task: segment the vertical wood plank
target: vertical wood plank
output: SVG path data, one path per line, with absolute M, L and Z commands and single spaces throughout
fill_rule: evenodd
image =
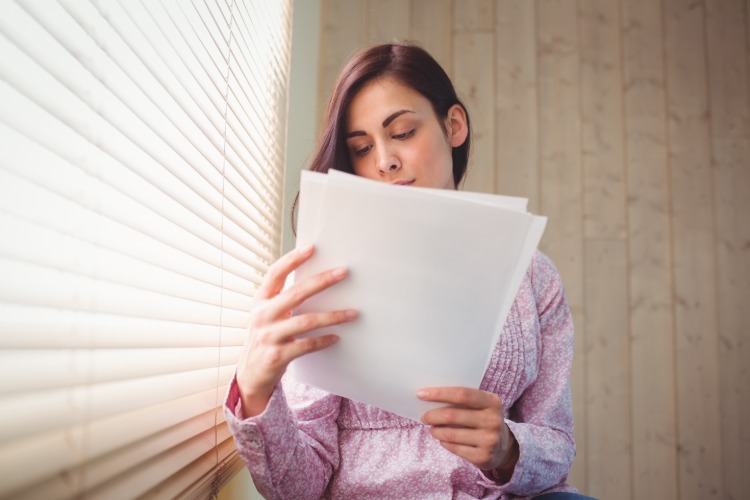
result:
M 411 17 L 411 39 L 418 43 L 432 55 L 449 75 L 452 73 L 452 17 L 453 9 L 451 0 L 412 0 Z
M 466 191 L 486 192 L 491 193 L 495 190 L 494 127 L 494 35 L 485 33 L 454 33 L 454 70 L 453 81 L 460 98 L 468 108 L 472 129 L 472 151 L 463 187 Z
M 748 95 L 747 28 L 745 18 L 747 4 L 740 0 L 706 0 L 706 20 L 709 74 L 709 98 L 711 113 L 711 140 L 716 229 L 716 277 L 720 343 L 721 422 L 722 436 L 722 467 L 725 498 L 737 499 L 750 497 L 750 482 L 747 470 L 750 463 L 750 434 L 748 430 L 750 394 L 750 356 L 748 326 L 750 322 L 750 310 L 747 306 L 747 299 L 750 295 L 750 224 L 746 221 L 750 210 L 750 99 Z
M 745 278 L 745 287 L 740 289 L 740 294 L 735 297 L 742 304 L 744 298 L 750 296 L 750 292 L 747 288 L 750 277 L 750 257 L 746 254 L 750 248 L 750 241 L 745 231 L 739 239 L 743 243 L 738 247 L 744 250 L 740 271 Z M 746 36 L 745 55 L 747 63 L 746 67 L 748 106 L 748 114 L 750 114 L 750 5 L 745 1 L 745 32 Z M 750 395 L 747 390 L 750 385 L 750 367 L 744 362 L 741 374 L 745 382 L 745 391 L 742 399 L 740 421 L 747 422 L 750 417 Z M 747 426 L 744 426 L 741 437 L 743 445 L 743 453 L 739 460 L 741 464 L 749 464 L 750 437 Z M 743 161 L 739 171 L 745 176 L 736 184 L 740 186 L 747 186 L 750 181 L 747 177 L 748 173 L 747 165 L 750 164 L 750 145 L 746 145 Z M 741 339 L 740 359 L 747 360 L 750 356 L 750 341 L 748 329 L 745 328 Z M 750 202 L 744 197 L 737 205 L 735 212 L 738 216 L 750 212 Z M 750 474 L 744 473 L 742 479 L 742 494 L 746 497 L 750 497 Z M 748 309 L 740 305 L 743 315 L 740 324 L 745 325 L 749 323 L 747 319 Z M 746 197 L 749 189 L 745 188 L 744 193 Z M 743 227 L 747 230 L 747 225 Z
M 566 0 L 538 0 L 537 7 L 538 139 L 540 188 L 539 211 L 550 218 L 540 248 L 553 259 L 564 280 L 567 298 L 572 312 L 576 330 L 571 380 L 577 457 L 570 474 L 581 491 L 588 492 L 587 475 L 587 422 L 585 410 L 585 340 L 583 263 L 582 186 L 580 152 L 579 66 L 576 10 L 571 8 L 571 2 Z
M 627 179 L 630 299 L 631 365 L 633 449 L 633 498 L 677 498 L 677 475 L 674 361 L 674 333 L 672 293 L 669 180 L 667 164 L 666 111 L 661 4 L 650 0 L 630 0 L 623 3 L 625 117 L 625 138 Z
M 493 0 L 456 0 L 454 3 L 453 17 L 454 21 L 454 31 L 469 32 L 494 32 Z
M 401 0 L 369 0 L 369 25 L 368 40 L 369 44 L 389 43 L 389 42 L 406 40 L 410 35 L 410 18 L 411 12 L 410 2 Z
M 626 217 L 624 187 L 623 146 L 622 87 L 619 9 L 618 0 L 578 0 L 581 68 L 582 151 L 585 199 L 584 210 L 584 233 L 586 238 L 624 239 L 626 231 Z
M 368 0 L 323 0 L 322 9 L 322 23 L 319 80 L 318 124 L 323 116 L 336 78 L 344 63 L 355 53 L 364 47 L 367 42 L 368 26 Z
M 539 185 L 538 166 L 536 43 L 536 12 L 535 3 L 524 0 L 501 0 L 496 4 L 495 71 L 496 126 L 495 143 L 496 192 L 514 196 L 529 197 L 529 211 L 538 212 Z
M 748 4 L 742 0 L 705 0 L 709 81 L 709 92 L 711 115 L 711 134 L 713 139 L 750 139 L 750 108 L 748 102 L 748 63 L 746 42 L 747 38 L 744 6 Z
M 631 495 L 631 439 L 629 370 L 628 303 L 626 268 L 627 246 L 624 240 L 626 228 L 622 134 L 622 92 L 619 8 L 617 0 L 578 0 L 581 104 L 581 146 L 584 198 L 583 212 L 585 248 L 586 337 L 587 467 L 589 492 L 601 498 L 629 500 Z
M 669 155 L 671 179 L 674 281 L 677 371 L 678 465 L 679 491 L 681 500 L 723 498 L 720 402 L 716 300 L 713 207 L 708 115 L 705 34 L 703 5 L 689 0 L 664 0 L 668 117 L 670 150 Z
M 612 500 L 631 500 L 631 485 L 629 399 L 629 362 L 628 349 L 622 340 L 628 337 L 627 246 L 625 241 L 607 240 L 586 240 L 585 284 L 586 296 L 586 348 L 587 458 L 588 492 L 597 498 Z
M 723 498 L 736 499 L 750 498 L 750 475 L 747 468 L 750 463 L 750 378 L 750 337 L 748 327 L 750 323 L 750 309 L 747 304 L 750 293 L 750 225 L 748 221 L 750 204 L 750 140 L 714 140 L 713 149 L 714 188 L 716 203 L 717 290 L 719 307 L 721 406 L 721 457 L 724 491 Z

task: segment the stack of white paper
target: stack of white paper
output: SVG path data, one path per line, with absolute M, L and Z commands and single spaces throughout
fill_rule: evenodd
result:
M 460 386 L 478 388 L 494 346 L 546 224 L 546 218 L 526 213 L 526 199 L 475 193 L 397 186 L 368 180 L 332 170 L 328 175 L 310 172 L 302 173 L 297 246 L 316 245 L 313 257 L 296 271 L 296 281 L 335 267 L 347 266 L 350 274 L 345 280 L 305 302 L 294 314 L 352 308 L 360 311 L 358 320 L 324 330 L 339 334 L 341 341 L 329 349 L 299 358 L 290 365 L 290 375 L 307 384 L 417 420 L 432 405 L 416 399 L 418 388 L 434 386 Z

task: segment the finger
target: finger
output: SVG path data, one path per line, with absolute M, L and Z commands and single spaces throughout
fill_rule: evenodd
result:
M 337 343 L 339 339 L 338 335 L 329 334 L 293 340 L 284 346 L 282 357 L 282 361 L 286 366 L 293 360 L 305 355 L 325 349 Z
M 352 321 L 358 317 L 358 311 L 351 309 L 319 313 L 310 313 L 304 314 L 280 321 L 266 328 L 266 334 L 270 342 L 279 343 L 284 343 L 294 340 L 295 336 L 317 329 L 327 327 Z
M 425 401 L 439 402 L 466 408 L 481 409 L 489 408 L 498 409 L 502 409 L 502 404 L 499 397 L 496 394 L 480 390 L 461 387 L 432 387 L 421 389 L 417 392 L 417 397 Z
M 323 272 L 297 283 L 277 296 L 277 300 L 268 303 L 264 313 L 272 317 L 281 317 L 288 311 L 296 308 L 307 299 L 316 294 L 341 281 L 348 275 L 348 269 L 342 267 Z
M 434 426 L 429 429 L 432 436 L 442 442 L 446 443 L 450 443 L 476 447 L 483 446 L 494 447 L 497 443 L 498 438 L 491 432 L 474 429 L 439 426 Z
M 314 247 L 310 245 L 289 252 L 280 258 L 270 266 L 259 288 L 256 293 L 256 297 L 267 299 L 276 296 L 283 288 L 285 282 L 289 274 L 311 257 L 314 251 Z
M 422 420 L 426 425 L 437 426 L 452 427 L 456 428 L 461 427 L 465 428 L 486 430 L 492 433 L 499 433 L 503 425 L 503 418 L 500 412 L 495 410 L 482 410 L 468 409 L 451 406 L 434 409 L 425 413 Z

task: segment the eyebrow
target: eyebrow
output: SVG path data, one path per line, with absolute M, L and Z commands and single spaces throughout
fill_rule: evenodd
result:
M 398 117 L 406 113 L 415 113 L 415 111 L 410 110 L 406 109 L 402 109 L 393 113 L 384 119 L 382 123 L 382 127 L 385 128 Z M 353 131 L 346 134 L 346 139 L 357 136 L 362 136 L 367 134 L 364 131 L 359 130 Z

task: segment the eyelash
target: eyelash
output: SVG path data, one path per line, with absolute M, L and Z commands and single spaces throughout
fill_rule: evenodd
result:
M 398 140 L 402 140 L 406 139 L 410 137 L 415 134 L 416 129 L 412 129 L 404 133 L 392 136 L 393 138 Z
M 408 131 L 400 134 L 393 135 L 392 138 L 398 140 L 404 140 L 409 138 L 415 134 L 416 129 L 412 129 Z M 368 153 L 372 146 L 369 145 L 361 149 L 355 151 L 355 156 L 363 156 Z

